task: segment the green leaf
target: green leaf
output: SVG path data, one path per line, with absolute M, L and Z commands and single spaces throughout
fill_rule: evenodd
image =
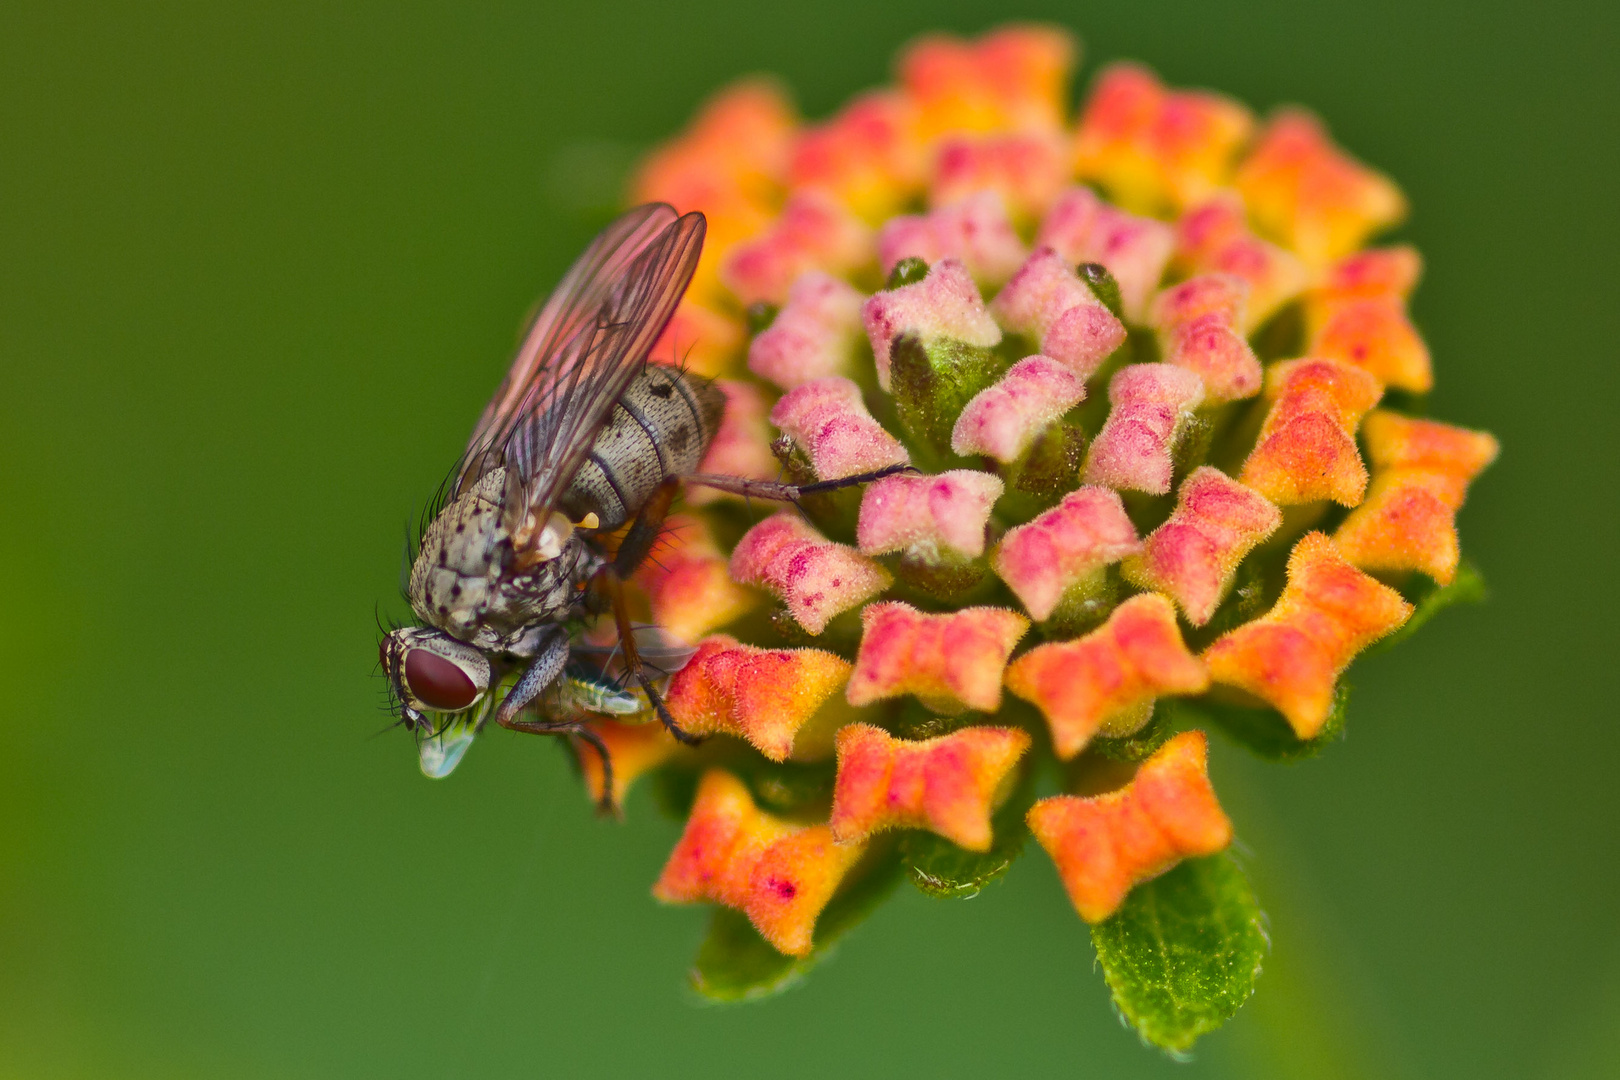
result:
M 1342 677 L 1337 683 L 1329 715 L 1317 736 L 1307 740 L 1300 739 L 1281 713 L 1268 707 L 1252 708 L 1215 700 L 1207 697 L 1166 699 L 1160 702 L 1174 724 L 1180 727 L 1213 726 L 1263 759 L 1281 762 L 1292 762 L 1317 756 L 1329 745 L 1343 737 L 1350 686 Z
M 969 851 L 936 834 L 920 830 L 908 832 L 900 842 L 901 861 L 915 886 L 923 892 L 939 898 L 971 899 L 987 885 L 1003 876 L 1023 851 L 1029 834 L 1023 818 L 1034 799 L 1034 770 L 1026 768 L 1014 792 L 992 818 L 993 840 L 990 849 L 983 853 Z
M 716 908 L 689 975 L 692 987 L 701 997 L 719 1004 L 761 1000 L 775 995 L 801 982 L 810 969 L 831 953 L 834 943 L 862 921 L 888 896 L 899 879 L 899 858 L 891 851 L 882 853 L 856 880 L 850 882 L 834 897 L 817 921 L 812 952 L 803 958 L 783 955 L 762 938 L 745 916 L 729 908 Z
M 713 911 L 706 936 L 699 949 L 690 977 L 694 988 L 707 999 L 722 1002 L 748 1001 L 771 996 L 792 985 L 801 977 L 810 958 L 796 958 L 780 953 L 761 937 L 744 915 L 729 908 L 720 907 Z
M 1268 946 L 1262 915 L 1247 879 L 1229 853 L 1185 861 L 1167 873 L 1134 889 L 1116 914 L 1092 927 L 1092 940 L 1117 1010 L 1144 1040 L 1176 1055 L 1186 1052 L 1200 1036 L 1224 1025 L 1251 994 Z
M 1453 580 L 1449 585 L 1441 586 L 1425 575 L 1417 575 L 1417 584 L 1402 591 L 1408 601 L 1414 605 L 1415 611 L 1404 625 L 1374 645 L 1374 650 L 1381 652 L 1394 646 L 1410 637 L 1428 621 L 1445 608 L 1460 603 L 1483 603 L 1488 597 L 1488 589 L 1481 574 L 1472 563 L 1463 560 L 1458 567 Z

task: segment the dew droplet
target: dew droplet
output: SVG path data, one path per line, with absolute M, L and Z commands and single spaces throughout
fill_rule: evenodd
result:
M 472 722 L 456 721 L 449 724 L 437 734 L 422 738 L 419 744 L 419 758 L 421 770 L 428 778 L 440 779 L 449 775 L 457 766 L 475 737 L 476 727 Z

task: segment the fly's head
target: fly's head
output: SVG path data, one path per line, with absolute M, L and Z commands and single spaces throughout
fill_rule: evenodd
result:
M 419 734 L 431 734 L 436 729 L 428 714 L 455 714 L 471 708 L 484 698 L 491 684 L 491 665 L 483 652 L 432 627 L 399 627 L 386 634 L 379 647 L 379 658 L 403 723 Z

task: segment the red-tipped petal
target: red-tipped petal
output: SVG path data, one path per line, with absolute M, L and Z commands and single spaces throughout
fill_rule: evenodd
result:
M 991 311 L 1006 329 L 1033 337 L 1044 355 L 1064 365 L 1083 379 L 1089 377 L 1126 338 L 1126 328 L 1095 296 L 1069 263 L 1052 248 L 1039 248 L 993 300 Z
M 870 484 L 863 495 L 857 529 L 857 543 L 862 554 L 870 556 L 902 551 L 930 562 L 945 554 L 976 559 L 984 553 L 986 525 L 992 508 L 1005 487 L 998 477 L 975 470 L 954 470 L 937 475 L 895 474 Z
M 836 479 L 906 463 L 910 460 L 906 449 L 871 416 L 863 401 L 859 387 L 847 378 L 832 376 L 804 383 L 784 395 L 771 410 L 770 421 L 787 434 L 809 459 L 815 474 L 822 479 Z
M 1203 381 L 1196 373 L 1168 363 L 1129 365 L 1119 370 L 1109 383 L 1110 413 L 1089 450 L 1083 476 L 1086 482 L 1122 490 L 1139 490 L 1155 495 L 1169 492 L 1174 467 L 1173 456 L 1177 440 L 1204 397 Z
M 766 588 L 782 600 L 793 618 L 813 634 L 819 634 L 834 616 L 857 606 L 886 589 L 893 579 L 882 567 L 853 549 L 827 540 L 795 513 L 787 510 L 753 526 L 737 544 L 730 561 L 730 573 L 736 581 Z
M 962 456 L 982 454 L 1008 464 L 1020 457 L 1043 431 L 1086 397 L 1084 379 L 1053 359 L 1037 354 L 1019 361 L 999 380 L 972 398 L 960 413 L 952 433 L 951 450 Z
M 946 258 L 932 265 L 923 281 L 880 292 L 868 299 L 863 308 L 863 320 L 874 354 L 880 386 L 889 390 L 890 351 L 895 338 L 903 334 L 915 334 L 925 344 L 946 340 L 987 347 L 1000 343 L 1002 334 L 983 301 L 967 268 L 955 259 Z
M 1170 595 L 1195 627 L 1207 623 L 1224 596 L 1242 559 L 1281 524 L 1281 513 L 1267 499 L 1207 465 L 1194 470 L 1181 485 L 1175 510 L 1144 542 L 1141 554 L 1124 560 L 1121 573 L 1132 583 Z

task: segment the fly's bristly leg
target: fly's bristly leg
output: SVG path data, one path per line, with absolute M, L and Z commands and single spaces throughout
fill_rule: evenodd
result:
M 746 498 L 755 497 L 772 501 L 796 502 L 805 495 L 827 492 L 871 482 L 898 473 L 919 471 L 911 464 L 896 464 L 875 471 L 801 485 L 751 479 L 719 474 L 691 474 L 685 477 L 686 481 Z
M 622 653 L 626 671 L 632 673 L 664 726 L 678 742 L 690 746 L 701 744 L 703 737 L 691 735 L 681 728 L 670 712 L 647 674 L 635 642 L 634 629 L 620 579 L 613 566 L 608 565 L 598 572 L 598 581 L 610 597 L 620 649 Z
M 538 652 L 500 704 L 495 714 L 496 723 L 514 730 L 524 730 L 513 726 L 517 714 L 528 705 L 560 675 L 566 665 L 570 650 L 568 635 L 558 626 L 547 644 Z
M 619 545 L 614 558 L 613 569 L 619 579 L 626 579 L 645 561 L 658 540 L 679 486 L 679 480 L 672 477 L 657 488 L 639 512 Z

